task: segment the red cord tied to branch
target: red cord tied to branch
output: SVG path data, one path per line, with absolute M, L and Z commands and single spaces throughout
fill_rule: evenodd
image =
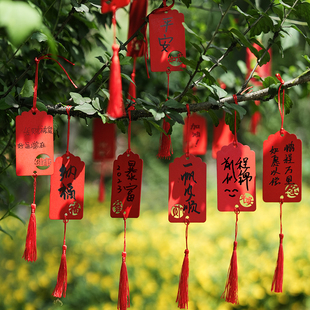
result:
M 65 219 L 63 220 L 64 224 L 64 240 L 62 248 L 62 253 L 60 265 L 58 273 L 57 282 L 54 290 L 52 295 L 57 298 L 66 297 L 67 283 L 67 269 L 66 252 L 67 248 L 66 243 L 66 226 L 69 221 L 70 220 L 67 220 L 65 215 Z
M 28 225 L 25 247 L 24 253 L 22 257 L 27 261 L 34 262 L 37 260 L 37 246 L 36 241 L 37 237 L 36 230 L 36 218 L 35 213 L 36 207 L 35 200 L 36 192 L 36 188 L 37 174 L 33 174 L 34 180 L 34 191 L 33 202 L 31 205 L 31 213 Z
M 235 238 L 232 255 L 226 281 L 225 289 L 221 297 L 222 298 L 229 302 L 233 304 L 238 304 L 238 275 L 237 254 L 237 243 L 238 221 L 238 216 L 240 212 L 239 208 L 235 208 L 236 219 L 235 230 Z
M 72 80 L 65 69 L 64 68 L 57 60 L 51 57 L 48 57 L 53 54 L 47 54 L 38 58 L 36 57 L 35 59 L 36 65 L 35 80 L 34 89 L 33 104 L 32 111 L 34 114 L 37 110 L 36 106 L 37 98 L 38 80 L 38 73 L 39 63 L 41 60 L 45 60 L 49 59 L 54 61 L 60 66 L 67 76 L 69 80 L 73 85 L 76 88 L 78 88 L 74 82 Z M 69 63 L 74 66 L 75 64 L 71 62 L 62 56 L 56 55 L 58 57 L 63 59 Z
M 163 0 L 163 6 L 154 10 L 151 14 L 152 14 L 156 13 L 155 14 L 163 12 L 167 12 L 167 11 L 171 10 L 175 3 L 175 0 L 172 0 L 172 4 L 169 6 L 166 5 L 166 0 Z
M 280 242 L 279 246 L 277 262 L 274 274 L 273 279 L 271 290 L 277 293 L 282 293 L 283 289 L 283 267 L 284 259 L 283 242 L 284 234 L 283 236 L 282 225 L 282 211 L 283 199 L 281 199 L 280 206 L 280 235 L 279 233 Z
M 278 90 L 278 108 L 280 113 L 281 119 L 281 123 L 280 134 L 283 135 L 284 133 L 284 129 L 283 127 L 284 123 L 285 105 L 284 107 L 285 95 L 285 90 L 283 87 L 282 98 L 282 110 L 281 107 L 281 101 L 280 96 L 281 88 L 284 84 L 285 83 L 280 74 L 278 73 L 275 75 L 280 82 L 281 83 Z
M 183 262 L 180 276 L 179 280 L 179 284 L 176 302 L 178 303 L 178 308 L 183 309 L 188 309 L 188 303 L 189 299 L 188 294 L 188 287 L 189 267 L 189 259 L 188 238 L 188 232 L 189 220 L 187 219 L 185 224 L 186 226 L 186 231 L 185 235 L 186 239 L 186 248 L 184 252 L 185 254 Z

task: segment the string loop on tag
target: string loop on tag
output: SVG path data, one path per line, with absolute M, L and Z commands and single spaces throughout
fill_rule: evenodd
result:
M 236 148 L 238 144 L 237 135 L 237 116 L 236 118 L 237 112 L 235 111 L 234 129 L 234 139 L 233 143 Z M 233 97 L 236 105 L 237 104 L 238 106 L 238 102 L 236 94 L 233 95 Z
M 73 85 L 76 88 L 78 88 L 74 82 L 72 80 L 65 69 L 64 68 L 57 60 L 51 57 L 48 57 L 53 54 L 47 54 L 37 58 L 36 56 L 35 60 L 36 64 L 35 79 L 34 89 L 33 102 L 32 113 L 36 113 L 38 109 L 36 107 L 37 98 L 38 80 L 38 74 L 39 62 L 42 60 L 52 60 L 56 62 L 62 69 L 65 73 L 69 80 Z M 75 64 L 71 62 L 62 56 L 56 55 L 58 57 L 63 59 L 69 63 L 74 66 Z
M 69 146 L 70 130 L 70 117 L 71 119 L 70 113 L 70 109 L 73 107 L 71 106 L 66 106 L 66 108 L 68 119 L 68 123 L 67 138 L 67 148 L 66 153 L 68 156 L 69 152 Z
M 175 0 L 172 0 L 172 4 L 169 6 L 166 5 L 166 0 L 163 0 L 163 7 L 158 8 L 154 10 L 151 14 L 155 13 L 153 14 L 155 14 L 168 11 L 171 10 L 171 9 L 174 5 L 175 4 Z
M 190 111 L 189 104 L 186 104 L 187 112 L 187 118 L 188 122 L 187 120 L 186 136 L 186 157 L 188 158 L 190 154 L 189 151 L 189 147 L 190 131 Z
M 280 74 L 278 73 L 275 75 L 280 82 L 281 83 L 278 90 L 278 108 L 280 113 L 281 119 L 281 123 L 280 134 L 283 135 L 284 133 L 284 127 L 283 129 L 284 121 L 285 109 L 284 105 L 285 95 L 285 90 L 283 87 L 282 98 L 282 110 L 281 107 L 281 97 L 280 99 L 281 88 L 284 84 L 285 83 Z

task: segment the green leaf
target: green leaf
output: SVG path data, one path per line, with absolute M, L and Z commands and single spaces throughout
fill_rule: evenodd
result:
M 196 69 L 197 65 L 197 61 L 191 60 L 193 59 L 188 59 L 184 57 L 180 57 L 180 59 L 182 62 L 184 64 L 192 68 L 192 69 Z
M 235 113 L 231 114 L 227 113 L 225 115 L 225 122 L 228 126 L 229 125 L 231 132 L 234 133 L 235 131 Z M 236 119 L 236 130 L 238 131 L 240 127 L 240 117 L 238 113 L 237 112 Z
M 98 111 L 96 110 L 95 110 L 93 106 L 89 103 L 85 103 L 78 106 L 75 106 L 74 109 L 75 111 L 79 111 L 83 112 L 88 115 L 92 115 L 96 113 Z
M 289 96 L 285 93 L 284 100 L 284 105 L 285 113 L 286 115 L 290 113 L 291 108 L 293 107 L 293 103 Z M 282 97 L 283 99 L 282 90 L 280 96 L 281 110 L 282 108 Z M 276 96 L 275 99 L 278 104 L 278 96 Z
M 89 12 L 89 8 L 85 5 L 84 4 L 80 4 L 76 6 L 74 6 L 74 9 L 78 12 L 83 13 L 87 13 Z
M 13 44 L 17 46 L 21 44 L 33 31 L 39 29 L 42 24 L 42 18 L 38 11 L 39 11 L 29 5 L 28 3 L 20 1 L 0 1 L 0 27 L 5 27 L 8 34 L 9 39 Z
M 104 124 L 106 124 L 108 122 L 109 118 L 105 115 L 99 112 L 96 113 L 100 116 L 103 123 Z
M 120 63 L 121 67 L 123 65 L 131 65 L 132 63 L 132 57 L 124 56 L 121 54 L 120 55 Z
M 268 92 L 270 95 L 271 96 L 276 96 L 278 92 L 279 84 L 273 84 L 269 86 L 269 88 Z
M 201 42 L 203 42 L 203 39 L 201 38 L 193 31 L 187 26 L 185 22 L 182 23 L 185 29 L 189 34 L 193 35 Z
M 26 77 L 24 84 L 20 93 L 20 96 L 25 98 L 30 97 L 32 97 L 34 93 L 34 84 L 32 80 L 28 80 Z
M 271 77 L 266 77 L 263 81 L 263 87 L 265 88 L 269 87 L 274 84 L 277 84 L 278 82 L 279 81 L 275 78 L 270 76 Z
M 213 110 L 209 109 L 211 110 L 208 110 L 207 112 L 211 118 L 213 123 L 216 127 L 219 125 L 219 119 Z
M 168 110 L 167 112 L 167 116 L 168 114 L 170 118 L 171 116 L 171 119 L 179 123 L 184 125 L 184 120 L 181 114 L 175 111 Z
M 259 36 L 263 31 L 263 33 L 267 33 L 271 31 L 273 31 L 273 23 L 271 19 L 268 15 L 264 15 L 252 28 L 250 32 L 250 37 L 252 37 Z M 259 17 L 257 15 L 254 20 L 250 20 L 253 22 Z
M 5 98 L 2 98 L 0 101 L 0 110 L 5 110 L 11 108 L 13 107 L 5 102 Z
M 191 45 L 200 53 L 204 52 L 203 51 L 202 47 L 197 44 L 193 42 L 190 42 Z
M 183 104 L 173 99 L 171 99 L 167 100 L 164 104 L 166 106 L 170 108 L 183 108 L 184 106 Z
M 150 122 L 149 121 L 144 119 L 143 121 L 145 129 L 146 129 L 146 132 L 150 135 L 148 136 L 152 136 L 152 129 L 150 125 Z
M 158 121 L 165 117 L 165 113 L 163 112 L 159 112 L 156 110 L 152 108 L 148 110 L 150 111 L 148 112 L 152 113 L 153 117 L 154 117 L 155 121 Z
M 182 1 L 186 6 L 188 9 L 191 3 L 191 0 L 182 0 Z
M 232 7 L 239 12 L 239 13 L 245 17 L 249 17 L 248 18 L 252 16 L 244 12 L 236 5 L 234 6 Z
M 46 111 L 47 113 L 48 110 L 44 103 L 38 100 L 36 104 L 37 107 L 39 111 Z
M 272 11 L 279 17 L 282 22 L 283 19 L 283 11 L 280 7 L 279 9 L 275 4 L 273 7 L 272 5 Z
M 0 231 L 6 234 L 13 240 L 13 237 L 10 235 L 12 234 L 10 234 L 6 231 L 0 226 Z
M 121 120 L 117 120 L 119 121 L 116 121 L 117 126 L 121 131 L 122 133 L 126 133 L 126 128 L 124 122 Z
M 148 122 L 154 126 L 158 131 L 165 134 L 166 136 L 167 134 L 163 128 L 155 122 L 151 120 L 148 120 Z
M 110 98 L 110 95 L 108 90 L 104 88 L 100 89 L 100 92 L 102 92 L 104 96 L 108 99 Z
M 70 91 L 70 95 L 74 102 L 75 103 L 79 105 L 83 105 L 85 103 L 90 103 L 91 101 L 91 99 L 87 97 L 82 97 L 79 93 L 71 92 Z
M 97 98 L 96 98 L 92 100 L 92 104 L 95 109 L 100 111 L 101 109 L 101 107 L 98 96 Z
M 247 38 L 237 29 L 233 28 L 229 31 L 234 34 L 239 38 L 241 42 L 244 46 L 249 48 L 254 55 L 258 58 L 259 58 L 259 54 L 257 50 L 253 47 L 252 43 L 247 40 Z
M 232 104 L 224 103 L 224 106 L 229 109 L 232 109 L 238 112 L 236 113 L 240 115 L 240 118 L 241 120 L 246 113 L 246 110 L 242 107 L 241 106 L 236 104 Z
M 46 39 L 48 39 L 46 35 L 40 32 L 36 32 L 32 34 L 31 39 L 37 40 L 39 42 L 44 42 L 48 40 Z
M 151 100 L 151 103 L 152 101 L 155 105 L 159 105 L 160 104 L 160 100 L 156 97 L 149 93 L 145 93 L 143 94 Z

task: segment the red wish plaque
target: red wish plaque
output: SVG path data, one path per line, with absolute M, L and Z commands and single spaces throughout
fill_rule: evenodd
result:
M 151 71 L 156 72 L 165 72 L 168 68 L 171 71 L 180 71 L 182 63 L 179 57 L 186 57 L 185 40 L 185 30 L 182 24 L 184 21 L 184 15 L 176 10 L 169 10 L 165 12 L 160 11 L 149 15 L 149 25 L 150 47 Z
M 33 114 L 31 110 L 27 112 L 24 112 L 20 115 L 16 117 L 16 174 L 19 176 L 33 175 L 35 173 L 38 175 L 49 175 L 53 174 L 54 170 L 53 160 L 54 156 L 53 131 L 53 117 L 45 112 L 38 111 Z
M 256 211 L 256 176 L 255 153 L 249 147 L 238 142 L 236 147 L 233 142 L 227 146 L 224 146 L 217 154 L 217 180 L 218 202 L 218 211 L 235 211 L 237 207 L 239 211 Z
M 296 135 L 291 134 L 284 130 L 283 132 L 283 136 L 278 132 L 269 136 L 267 140 L 264 141 L 263 148 L 263 200 L 266 202 L 291 202 L 301 202 L 302 178 L 302 144 L 301 140 L 297 139 Z
M 206 119 L 202 116 L 199 115 L 195 113 L 191 114 L 188 118 L 188 115 L 185 119 L 185 125 L 183 131 L 183 149 L 185 153 L 186 151 L 186 138 L 188 135 L 189 141 L 188 140 L 189 145 L 189 153 L 195 155 L 203 155 L 206 153 L 207 147 L 207 138 Z M 189 128 L 189 129 L 189 133 L 187 135 L 187 128 Z M 189 127 L 188 127 L 188 121 L 189 123 Z
M 123 213 L 127 208 L 131 208 L 130 211 L 129 218 L 135 218 L 139 217 L 140 209 L 141 188 L 142 180 L 142 176 L 143 162 L 140 158 L 138 154 L 134 154 L 132 151 L 128 151 L 118 156 L 119 157 L 114 161 L 113 170 L 112 184 L 111 207 L 110 214 L 112 218 L 123 218 Z
M 76 219 L 77 220 L 83 218 L 84 191 L 85 173 L 85 163 L 79 158 L 68 152 L 60 157 L 57 157 L 54 165 L 55 171 L 51 177 L 50 200 L 49 217 L 53 220 L 64 220 L 66 215 L 66 220 Z
M 206 164 L 199 158 L 189 154 L 188 158 L 184 155 L 175 159 L 174 162 L 169 165 L 169 190 L 168 213 L 168 218 L 170 222 L 206 222 Z
M 116 126 L 114 123 L 108 124 L 109 123 L 104 124 L 100 119 L 94 119 L 93 124 L 93 161 L 101 161 L 104 159 L 115 159 L 116 141 Z

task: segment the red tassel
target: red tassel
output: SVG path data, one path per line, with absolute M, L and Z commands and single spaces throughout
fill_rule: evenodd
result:
M 171 150 L 171 135 L 165 135 L 164 133 L 161 133 L 159 151 L 157 157 L 159 158 L 170 159 L 172 151 Z M 168 134 L 168 133 L 170 129 L 170 123 L 168 122 L 164 119 L 163 122 L 163 127 L 164 131 Z
M 107 112 L 108 116 L 112 119 L 116 119 L 122 117 L 125 113 L 124 104 L 123 106 L 122 87 L 121 75 L 120 64 L 118 54 L 119 47 L 117 44 L 113 44 L 112 47 L 113 51 L 113 55 L 112 62 L 110 69 L 110 74 L 109 91 L 110 97 L 108 105 Z
M 220 298 L 224 298 L 227 302 L 229 302 L 233 304 L 238 304 L 238 277 L 237 256 L 237 241 L 234 241 L 234 245 L 233 252 L 231 259 L 230 266 L 228 272 L 228 276 L 224 292 Z
M 26 239 L 26 241 L 24 253 L 22 257 L 27 261 L 34 262 L 37 260 L 37 256 L 36 235 L 36 218 L 35 214 L 36 204 L 32 203 L 34 204 L 31 204 L 31 213 L 29 221 Z
M 128 94 L 127 98 L 135 102 L 136 97 L 136 93 L 135 76 L 135 68 L 134 66 L 133 71 L 131 75 L 131 78 L 133 82 L 134 83 L 130 82 L 128 93 Z M 134 65 L 135 67 L 135 63 L 134 61 Z
M 59 268 L 56 286 L 54 290 L 52 295 L 57 298 L 66 297 L 67 281 L 67 271 L 66 252 L 67 246 L 65 245 L 63 245 L 63 251 L 61 259 L 60 267 Z
M 184 259 L 183 261 L 182 268 L 179 281 L 179 285 L 177 297 L 176 302 L 178 302 L 178 307 L 181 309 L 188 309 L 188 300 L 189 302 L 188 293 L 188 287 L 189 267 L 189 256 L 188 258 L 189 251 L 187 248 L 184 253 L 185 253 Z
M 122 252 L 122 264 L 120 274 L 119 290 L 118 299 L 118 310 L 125 310 L 130 307 L 130 300 L 129 285 L 127 268 L 126 263 L 126 252 Z
M 279 235 L 280 239 L 280 243 L 279 247 L 277 263 L 275 270 L 275 271 L 272 284 L 271 291 L 273 291 L 277 293 L 282 293 L 283 283 L 283 264 L 284 260 L 283 247 L 283 240 L 284 236 L 281 232 Z
M 99 189 L 99 195 L 98 200 L 99 202 L 103 202 L 105 199 L 105 191 L 104 176 L 102 175 L 100 176 Z

